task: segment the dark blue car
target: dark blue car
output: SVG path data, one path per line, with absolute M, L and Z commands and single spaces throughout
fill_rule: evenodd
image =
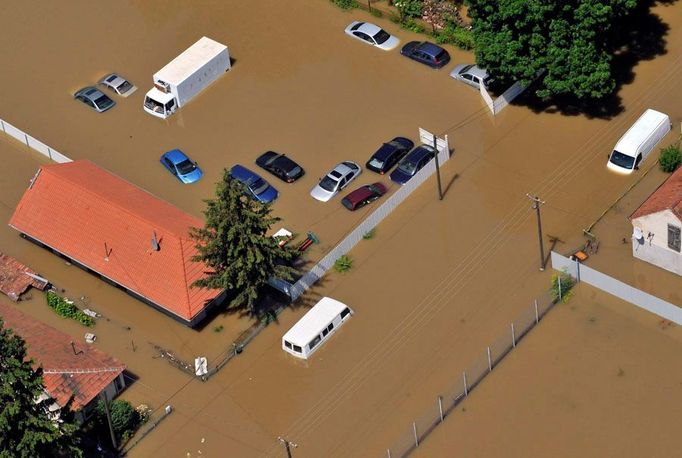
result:
M 389 171 L 398 161 L 404 157 L 406 153 L 414 147 L 414 143 L 409 139 L 402 137 L 396 137 L 389 142 L 383 144 L 372 156 L 366 163 L 366 168 L 382 175 Z
M 254 199 L 263 203 L 269 203 L 275 200 L 278 196 L 278 191 L 262 178 L 258 175 L 250 170 L 240 165 L 236 165 L 231 168 L 230 172 L 231 176 L 241 182 L 246 186 L 247 194 Z
M 421 145 L 414 149 L 403 158 L 396 169 L 390 174 L 390 179 L 395 182 L 402 185 L 406 183 L 420 170 L 434 158 L 436 150 L 432 147 L 425 145 Z
M 190 159 L 179 149 L 174 149 L 163 154 L 160 159 L 161 164 L 183 183 L 187 184 L 197 182 L 203 175 L 203 173 L 196 163 Z
M 435 69 L 441 68 L 450 62 L 450 55 L 445 49 L 433 43 L 426 41 L 423 42 L 413 41 L 406 44 L 401 50 L 401 54 L 409 58 Z

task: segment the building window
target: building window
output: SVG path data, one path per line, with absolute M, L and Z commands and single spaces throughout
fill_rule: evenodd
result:
M 680 252 L 681 248 L 681 228 L 670 224 L 668 224 L 668 247 L 673 250 Z

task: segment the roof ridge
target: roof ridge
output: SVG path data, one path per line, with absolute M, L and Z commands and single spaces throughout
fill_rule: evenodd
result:
M 180 240 L 180 247 L 181 257 L 183 261 L 182 263 L 182 273 L 186 287 L 185 289 L 186 297 L 186 304 L 188 312 L 188 316 L 192 316 L 191 302 L 190 298 L 189 291 L 192 285 L 188 283 L 187 272 L 185 258 L 186 260 L 183 240 Z
M 105 172 L 111 176 L 116 178 L 158 200 L 166 205 L 175 207 L 167 201 L 159 197 L 114 173 L 105 170 L 93 162 L 87 159 L 79 159 L 70 163 L 72 164 L 81 162 L 90 164 L 100 170 Z M 93 191 L 67 176 L 58 174 L 50 169 L 64 165 L 66 164 L 49 164 L 41 166 L 41 169 L 46 170 L 54 176 L 69 182 L 72 185 L 89 194 L 99 198 L 103 195 Z M 108 203 L 125 213 L 136 219 L 144 222 L 153 227 L 158 227 L 150 219 L 142 217 L 139 213 L 134 213 L 125 207 L 118 204 L 112 200 L 104 197 Z M 162 228 L 169 233 L 179 239 L 186 238 L 167 228 Z M 183 210 L 182 212 L 190 216 L 195 217 Z

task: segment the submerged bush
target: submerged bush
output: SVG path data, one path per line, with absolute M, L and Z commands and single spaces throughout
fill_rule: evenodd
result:
M 349 10 L 357 7 L 358 5 L 356 0 L 331 0 L 334 4 L 340 8 L 345 10 Z
M 566 272 L 562 272 L 560 273 L 556 273 L 552 275 L 550 292 L 553 300 L 556 302 L 561 302 L 566 303 L 572 297 L 573 293 L 572 289 L 575 285 L 576 281 L 571 275 Z
M 452 44 L 463 50 L 469 50 L 474 48 L 474 39 L 471 31 L 462 27 L 451 24 L 449 24 L 444 28 L 435 34 L 436 41 L 440 44 Z
M 55 291 L 47 291 L 46 296 L 47 304 L 60 316 L 73 319 L 84 325 L 89 327 L 95 324 L 95 320 L 91 317 L 87 315 L 71 302 L 61 297 Z
M 340 273 L 344 273 L 350 270 L 352 266 L 353 262 L 350 257 L 346 255 L 343 255 L 337 259 L 334 264 L 334 269 Z
M 682 162 L 682 155 L 680 151 L 680 144 L 674 144 L 662 149 L 659 158 L 659 163 L 661 170 L 667 173 L 672 173 L 679 167 Z

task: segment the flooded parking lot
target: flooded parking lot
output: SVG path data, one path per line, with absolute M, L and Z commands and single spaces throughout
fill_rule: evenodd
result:
M 298 232 L 316 231 L 322 242 L 310 256 L 319 257 L 358 222 L 363 213 L 351 214 L 336 199 L 323 205 L 307 195 L 317 179 L 342 159 L 363 163 L 380 143 L 400 134 L 415 139 L 418 126 L 448 135 L 456 154 L 443 170 L 446 198 L 436 202 L 435 180 L 430 180 L 380 226 L 374 239 L 362 242 L 352 254 L 355 263 L 351 273 L 326 277 L 311 295 L 331 295 L 349 304 L 357 314 L 306 366 L 285 356 L 279 347 L 281 335 L 301 316 L 301 310 L 285 313 L 215 378 L 206 383 L 194 381 L 156 357 L 150 342 L 173 350 L 186 360 L 204 354 L 211 360 L 225 352 L 246 321 L 221 316 L 200 332 L 191 331 L 23 239 L 8 228 L 0 230 L 0 249 L 28 264 L 76 297 L 84 296 L 110 320 L 97 324 L 98 346 L 125 362 L 138 378 L 123 397 L 157 407 L 173 403 L 176 412 L 132 452 L 133 456 L 231 456 L 283 455 L 277 435 L 299 443 L 295 456 L 363 456 L 380 454 L 443 385 L 448 383 L 548 283 L 548 273 L 538 274 L 535 220 L 525 193 L 537 194 L 548 203 L 542 208 L 546 233 L 566 239 L 588 225 L 635 180 L 605 173 L 606 154 L 629 124 L 648 106 L 667 112 L 678 126 L 681 119 L 679 4 L 656 9 L 671 29 L 666 55 L 635 68 L 637 78 L 620 92 L 627 110 L 611 121 L 533 112 L 514 105 L 492 120 L 475 91 L 450 79 L 446 70 L 433 71 L 393 53 L 383 53 L 344 36 L 343 27 L 356 18 L 370 19 L 364 12 L 341 13 L 326 2 L 269 0 L 256 3 L 231 1 L 198 7 L 181 2 L 129 2 L 107 9 L 106 17 L 88 11 L 92 3 L 74 1 L 67 5 L 17 4 L 0 18 L 5 35 L 13 38 L 0 51 L 2 60 L 15 63 L 0 71 L 0 116 L 75 159 L 88 158 L 198 217 L 223 168 L 238 163 L 249 166 L 261 152 L 272 148 L 296 158 L 308 171 L 302 182 L 287 186 L 266 176 L 282 193 L 273 208 L 285 227 Z M 154 73 L 203 34 L 227 44 L 235 61 L 231 71 L 166 122 L 145 114 L 140 105 Z M 115 69 L 141 88 L 102 116 L 71 100 L 72 92 Z M 3 137 L 0 152 L 16 172 L 2 178 L 3 214 L 6 222 L 42 158 Z M 197 185 L 181 186 L 157 163 L 160 153 L 179 146 L 198 161 L 207 174 Z M 78 337 L 84 330 L 53 316 L 37 297 L 22 305 L 29 313 Z M 380 24 L 405 41 L 417 37 L 384 20 Z M 452 50 L 454 64 L 472 59 L 471 55 Z M 370 183 L 376 176 L 365 170 L 356 184 Z M 224 323 L 226 331 L 214 332 L 214 326 Z

